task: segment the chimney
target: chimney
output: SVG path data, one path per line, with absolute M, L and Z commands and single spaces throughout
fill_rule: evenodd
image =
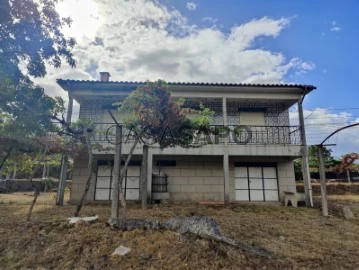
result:
M 108 72 L 100 72 L 100 81 L 103 82 L 109 82 L 110 73 Z

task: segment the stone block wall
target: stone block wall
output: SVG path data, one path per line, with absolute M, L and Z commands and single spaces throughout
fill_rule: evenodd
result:
M 81 198 L 86 185 L 86 183 L 88 176 L 88 159 L 82 158 L 84 159 L 78 159 L 74 161 L 74 167 L 72 177 L 72 184 L 70 198 L 70 202 L 68 203 L 75 204 L 79 202 Z M 88 192 L 84 203 L 89 202 L 94 200 L 94 194 L 95 188 L 96 174 L 93 174 L 91 183 L 90 188 Z
M 171 201 L 224 201 L 224 177 L 223 172 L 222 157 L 196 156 L 198 157 L 178 156 L 176 157 L 159 157 L 154 159 L 153 173 L 157 173 L 160 172 L 168 175 L 168 189 Z M 157 160 L 167 160 L 176 160 L 176 166 L 170 167 L 165 167 L 157 168 Z
M 278 185 L 279 190 L 280 200 L 284 202 L 284 191 L 295 192 L 296 192 L 296 187 L 294 170 L 294 166 L 293 161 L 289 161 L 291 162 L 279 162 L 277 163 L 278 181 L 279 187 Z

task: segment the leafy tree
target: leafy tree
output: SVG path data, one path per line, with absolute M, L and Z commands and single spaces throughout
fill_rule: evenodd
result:
M 50 118 L 63 109 L 63 101 L 50 98 L 45 94 L 43 89 L 34 85 L 28 76 L 41 77 L 46 76 L 46 63 L 55 67 L 60 67 L 63 61 L 67 62 L 72 68 L 76 65 L 71 51 L 76 41 L 72 38 L 66 38 L 61 31 L 63 27 L 70 26 L 72 20 L 68 18 L 60 18 L 54 7 L 58 1 L 48 0 L 2 0 L 0 6 L 0 143 L 0 170 L 12 153 L 27 148 L 31 148 L 31 137 L 43 135 L 45 131 L 52 130 L 54 126 Z
M 57 115 L 64 113 L 64 106 L 63 101 L 60 97 L 55 99 L 47 96 L 42 88 L 32 86 L 26 83 L 10 84 L 6 81 L 0 81 L 0 142 L 0 170 L 11 155 L 17 152 L 28 152 L 34 151 L 33 139 L 37 136 L 45 136 L 45 132 L 56 131 L 57 128 L 52 119 Z
M 12 82 L 17 83 L 20 81 L 28 81 L 27 74 L 36 77 L 42 77 L 46 75 L 46 69 L 45 62 L 55 67 L 60 67 L 64 59 L 72 67 L 76 66 L 71 50 L 75 45 L 75 40 L 72 38 L 66 38 L 61 31 L 63 27 L 71 26 L 71 18 L 60 18 L 55 8 L 58 0 L 2 0 L 0 8 L 0 79 L 9 78 Z M 19 66 L 20 64 L 27 70 L 24 74 Z
M 177 101 L 173 99 L 167 85 L 164 81 L 159 80 L 156 82 L 149 82 L 144 86 L 140 86 L 134 91 L 121 103 L 117 103 L 119 114 L 124 115 L 124 126 L 133 133 L 135 140 L 129 152 L 124 166 L 120 172 L 115 172 L 115 176 L 113 184 L 113 190 L 119 188 L 119 195 L 123 210 L 122 227 L 125 223 L 127 218 L 126 203 L 122 186 L 122 182 L 124 178 L 131 158 L 136 146 L 139 142 L 143 143 L 143 156 L 146 156 L 149 143 L 154 147 L 158 147 L 162 149 L 167 147 L 182 146 L 188 146 L 192 141 L 194 133 L 193 123 L 202 125 L 209 124 L 209 117 L 211 111 L 203 107 L 201 111 L 204 113 L 200 113 L 193 120 L 186 117 L 185 110 L 180 107 L 183 105 L 184 100 Z M 118 198 L 113 192 L 112 199 L 112 210 L 109 222 L 110 226 L 116 226 L 120 225 L 119 220 Z M 143 168 L 148 165 L 143 157 L 142 168 L 145 172 L 147 170 Z M 141 190 L 145 190 L 145 181 L 141 179 Z M 142 207 L 146 208 L 145 201 L 142 196 Z M 144 177 L 142 172 L 141 177 Z
M 318 157 L 318 146 L 314 145 L 310 146 L 309 145 L 308 151 L 309 167 L 312 168 L 316 168 L 316 170 L 319 166 Z M 340 163 L 340 161 L 336 160 L 332 155 L 332 150 L 325 147 L 323 147 L 323 154 L 325 167 L 333 167 Z M 295 177 L 297 180 L 302 179 L 302 162 L 301 158 L 299 158 L 294 161 L 294 165 Z
M 313 146 L 309 146 L 308 150 L 309 166 L 309 167 L 318 168 L 319 165 L 318 160 L 318 146 L 312 145 Z M 326 167 L 334 166 L 335 164 L 335 160 L 332 156 L 332 150 L 325 147 L 323 147 L 323 154 L 324 162 Z

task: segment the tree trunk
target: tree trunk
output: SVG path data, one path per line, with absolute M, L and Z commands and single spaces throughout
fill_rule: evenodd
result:
M 39 161 L 35 166 L 32 171 L 28 179 L 32 184 L 32 187 L 34 191 L 34 198 L 31 204 L 27 214 L 27 221 L 30 221 L 31 219 L 32 211 L 34 207 L 37 200 L 37 198 L 40 193 L 39 191 L 33 183 L 32 181 L 34 176 L 39 169 L 41 165 L 42 160 L 43 161 L 46 154 L 48 150 L 48 141 L 47 141 L 43 152 L 40 157 Z
M 46 163 L 44 163 L 43 167 L 42 178 L 45 178 L 46 176 Z
M 351 183 L 350 175 L 350 171 L 348 167 L 346 170 L 346 171 L 348 183 Z
M 17 171 L 17 166 L 16 163 L 13 171 L 12 178 L 12 179 L 16 179 Z
M 85 136 L 85 138 L 87 147 L 88 155 L 88 176 L 84 192 L 83 192 L 79 205 L 78 205 L 74 214 L 74 217 L 78 217 L 83 205 L 89 189 L 90 187 L 91 182 L 92 178 L 92 175 L 94 171 L 93 161 L 93 157 L 90 140 L 89 135 L 86 131 Z
M 135 141 L 130 150 L 123 168 L 122 167 L 119 181 L 119 192 L 121 204 L 123 208 L 123 213 L 122 217 L 121 228 L 125 228 L 125 226 L 127 219 L 127 207 L 123 189 L 122 186 L 123 180 L 126 174 L 127 168 L 128 170 L 129 163 L 132 157 L 134 151 L 140 139 L 138 136 Z
M 12 145 L 7 151 L 6 155 L 5 155 L 0 164 L 0 172 L 3 167 L 5 163 L 9 157 L 14 147 Z
M 144 144 L 143 147 L 143 152 L 141 166 L 141 176 L 140 183 L 141 201 L 142 209 L 146 209 L 147 207 L 147 179 L 148 157 L 148 146 Z

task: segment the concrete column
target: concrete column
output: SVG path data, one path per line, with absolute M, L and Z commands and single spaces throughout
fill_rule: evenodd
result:
M 153 160 L 153 153 L 151 148 L 149 146 L 148 150 L 147 163 L 147 200 L 149 204 L 151 203 L 152 199 L 152 178 Z
M 228 145 L 228 138 L 224 138 L 224 145 L 223 164 L 224 186 L 224 199 L 225 203 L 229 203 L 230 196 L 229 179 L 229 164 Z M 228 124 L 227 111 L 227 101 L 226 97 L 223 97 L 222 102 L 223 126 L 227 126 Z
M 230 199 L 230 190 L 229 181 L 229 158 L 228 153 L 225 153 L 223 156 L 223 162 L 224 180 L 224 199 L 225 203 L 229 203 Z
M 299 123 L 300 125 L 301 132 L 302 150 L 302 169 L 304 185 L 306 200 L 307 207 L 308 206 L 313 207 L 312 191 L 310 174 L 309 169 L 308 149 L 306 140 L 305 125 L 303 111 L 302 104 L 304 97 L 304 95 L 298 102 Z

